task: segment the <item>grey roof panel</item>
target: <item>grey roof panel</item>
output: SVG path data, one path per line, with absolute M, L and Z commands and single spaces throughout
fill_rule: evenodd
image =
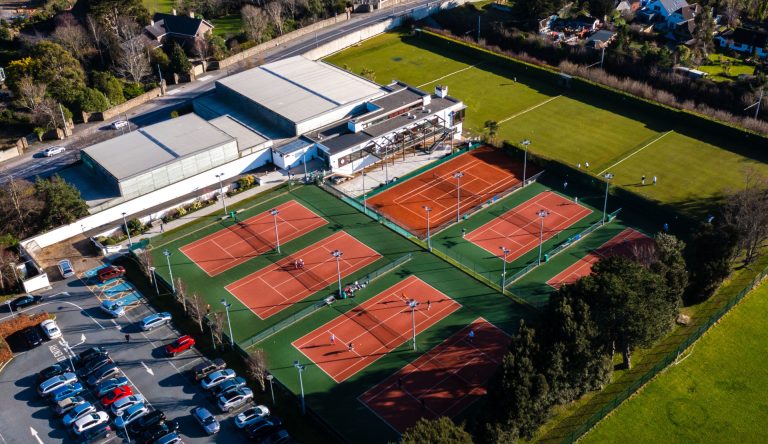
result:
M 231 116 L 225 115 L 209 121 L 209 123 L 213 125 L 236 139 L 238 143 L 238 149 L 241 151 L 264 144 L 270 140 L 245 124 Z

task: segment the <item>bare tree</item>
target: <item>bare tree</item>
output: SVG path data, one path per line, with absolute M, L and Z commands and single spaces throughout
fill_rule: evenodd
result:
M 0 271 L 0 287 L 2 293 L 6 293 L 8 289 L 16 288 L 18 284 L 15 265 L 18 264 L 20 259 L 18 254 L 10 250 L 4 249 L 5 245 L 0 245 Z
M 38 229 L 39 224 L 34 223 L 39 217 L 45 204 L 36 193 L 33 184 L 27 181 L 19 180 L 9 176 L 9 180 L 0 188 L 0 233 L 6 233 L 11 234 L 18 238 L 23 238 Z
M 205 61 L 212 57 L 213 48 L 210 42 L 207 38 L 200 38 L 195 40 L 194 49 L 195 54 L 200 60 Z
M 180 278 L 177 278 L 175 287 L 176 291 L 176 298 L 178 302 L 182 304 L 185 314 L 187 311 L 187 290 L 186 286 Z
M 56 18 L 57 24 L 56 28 L 52 35 L 53 38 L 61 44 L 80 60 L 86 59 L 93 49 L 90 38 L 84 28 L 80 25 L 75 17 L 70 13 L 65 13 Z
M 745 185 L 743 189 L 732 192 L 727 195 L 723 209 L 724 224 L 733 229 L 737 236 L 737 245 L 740 251 L 744 253 L 744 264 L 749 264 L 758 257 L 762 246 L 768 241 L 768 179 L 751 169 L 745 173 Z
M 105 34 L 102 26 L 90 15 L 86 15 L 86 23 L 91 39 L 92 37 L 93 44 L 97 50 L 99 54 L 101 63 L 104 64 L 103 48 L 105 45 Z
M 197 293 L 193 293 L 190 299 L 190 309 L 189 313 L 191 318 L 197 323 L 202 334 L 203 332 L 203 321 L 205 317 L 205 313 L 202 300 Z
M 251 40 L 261 43 L 263 38 L 264 33 L 269 23 L 269 19 L 263 9 L 252 5 L 244 5 L 241 11 L 246 36 Z
M 246 370 L 248 377 L 249 377 L 257 381 L 261 388 L 262 393 L 266 388 L 267 360 L 265 350 L 257 348 L 250 352 L 246 360 Z
M 138 83 L 151 72 L 148 52 L 143 38 L 141 29 L 134 21 L 126 17 L 121 19 L 117 34 L 119 43 L 119 52 L 114 59 L 118 70 L 132 81 Z
M 277 29 L 280 35 L 283 35 L 284 23 L 284 10 L 283 3 L 279 0 L 273 0 L 265 5 L 264 9 L 267 14 Z
M 56 118 L 59 112 L 58 103 L 47 95 L 47 84 L 34 81 L 31 77 L 25 76 L 20 79 L 17 84 L 18 91 L 17 104 L 21 107 L 30 111 L 33 122 L 46 128 L 51 128 L 56 126 Z
M 295 20 L 297 15 L 300 11 L 300 10 L 304 8 L 306 4 L 306 0 L 280 0 L 283 4 L 285 9 L 290 16 L 291 20 Z
M 209 315 L 209 325 L 212 331 L 213 341 L 214 348 L 218 344 L 219 346 L 223 345 L 223 337 L 225 317 L 224 313 L 220 312 L 214 312 Z
M 740 17 L 744 7 L 743 3 L 739 0 L 724 0 L 721 4 L 721 9 L 723 16 L 726 18 L 728 27 L 735 27 L 738 23 Z

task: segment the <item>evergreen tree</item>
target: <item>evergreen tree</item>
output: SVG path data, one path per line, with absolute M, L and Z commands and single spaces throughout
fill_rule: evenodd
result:
M 45 204 L 42 216 L 43 228 L 47 229 L 70 223 L 88 214 L 88 208 L 79 191 L 75 187 L 64 180 L 58 175 L 54 175 L 51 179 L 38 179 L 35 183 L 36 194 L 42 198 Z
M 402 434 L 401 444 L 472 444 L 472 436 L 460 426 L 455 424 L 452 420 L 446 417 L 441 417 L 433 420 L 422 418 L 413 426 L 408 429 Z
M 186 75 L 192 70 L 192 65 L 183 49 L 176 43 L 174 43 L 172 49 L 170 59 L 170 67 L 171 71 L 177 74 L 182 75 Z

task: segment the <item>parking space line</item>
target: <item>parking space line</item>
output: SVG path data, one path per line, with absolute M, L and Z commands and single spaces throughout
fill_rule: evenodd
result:
M 201 361 L 204 361 L 204 358 L 200 355 L 198 354 L 196 359 L 194 359 L 179 367 L 176 369 L 180 371 L 191 365 L 196 364 Z

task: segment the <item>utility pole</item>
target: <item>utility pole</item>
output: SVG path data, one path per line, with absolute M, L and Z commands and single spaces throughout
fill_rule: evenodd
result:
M 760 96 L 758 101 L 754 118 L 757 119 L 760 110 L 763 97 L 764 93 L 764 89 L 762 87 L 760 91 Z
M 62 119 L 63 124 L 64 138 L 68 137 L 67 136 L 67 122 L 65 116 L 63 112 L 63 108 L 61 103 L 59 103 L 59 107 Z

